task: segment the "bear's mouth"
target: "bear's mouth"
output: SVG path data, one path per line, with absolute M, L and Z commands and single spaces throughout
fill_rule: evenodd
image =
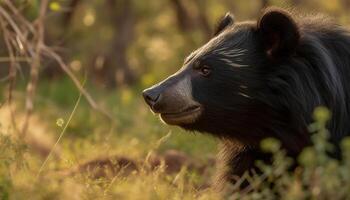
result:
M 201 115 L 202 110 L 200 106 L 198 105 L 194 105 L 187 108 L 180 112 L 172 113 L 160 113 L 160 116 L 161 120 L 167 124 L 171 125 L 190 124 L 195 122 L 197 118 Z

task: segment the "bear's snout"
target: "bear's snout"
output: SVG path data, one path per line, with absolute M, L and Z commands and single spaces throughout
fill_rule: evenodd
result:
M 194 100 L 192 96 L 192 92 L 191 77 L 183 71 L 181 73 L 177 73 L 171 76 L 165 80 L 149 88 L 144 90 L 142 94 L 145 101 L 149 106 L 154 113 L 160 114 L 161 119 L 168 124 L 176 125 L 192 123 L 200 116 L 202 108 L 199 103 Z
M 153 88 L 147 88 L 149 89 L 145 89 L 142 94 L 143 94 L 143 97 L 146 103 L 153 109 L 154 107 L 160 99 L 160 92 L 157 91 Z

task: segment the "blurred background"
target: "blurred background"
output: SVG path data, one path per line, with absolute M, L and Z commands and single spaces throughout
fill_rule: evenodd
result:
M 13 0 L 0 1 L 0 18 L 1 22 L 0 43 L 0 85 L 1 97 L 0 120 L 1 149 L 0 158 L 7 163 L 0 165 L 0 193 L 11 195 L 13 191 L 17 191 L 15 198 L 25 198 L 27 194 L 34 195 L 38 199 L 73 198 L 72 187 L 76 193 L 76 199 L 88 199 L 114 197 L 129 199 L 132 194 L 143 191 L 150 191 L 143 194 L 152 196 L 155 187 L 163 187 L 163 193 L 159 192 L 158 197 L 164 197 L 172 191 L 186 196 L 184 191 L 177 183 L 184 176 L 188 177 L 180 185 L 189 184 L 191 188 L 206 188 L 213 173 L 214 159 L 217 149 L 217 140 L 204 134 L 188 133 L 177 128 L 164 125 L 148 109 L 141 98 L 141 91 L 180 69 L 185 56 L 209 40 L 216 23 L 227 11 L 232 12 L 238 21 L 256 19 L 263 8 L 271 5 L 289 8 L 297 7 L 308 12 L 321 12 L 335 18 L 338 23 L 346 26 L 350 24 L 350 0 L 148 0 Z M 126 170 L 128 175 L 140 170 L 146 160 L 150 166 L 144 171 L 152 171 L 151 175 L 145 172 L 142 176 L 130 175 L 128 179 L 119 179 L 120 171 Z M 182 170 L 184 165 L 188 170 L 185 174 Z M 153 173 L 161 173 L 160 178 Z

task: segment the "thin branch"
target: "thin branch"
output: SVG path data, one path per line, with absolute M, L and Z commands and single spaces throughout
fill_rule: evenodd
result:
M 16 78 L 17 74 L 16 66 L 16 58 L 14 54 L 14 50 L 11 44 L 10 34 L 6 30 L 4 22 L 1 16 L 0 18 L 0 22 L 1 26 L 4 31 L 4 40 L 6 47 L 8 51 L 10 65 L 9 70 L 9 74 L 8 78 L 9 82 L 8 87 L 8 102 L 10 111 L 11 123 L 17 133 L 18 131 L 17 126 L 15 118 L 15 111 L 12 107 L 12 92 L 14 88 Z
M 5 63 L 12 63 L 10 62 L 15 61 L 15 63 L 18 62 L 27 62 L 29 61 L 27 60 L 32 61 L 32 59 L 28 57 L 12 57 L 14 58 L 8 57 L 0 57 L 0 62 Z
M 97 109 L 97 104 L 90 95 L 82 86 L 74 74 L 62 59 L 56 52 L 52 51 L 49 47 L 45 46 L 44 45 L 43 49 L 45 52 L 47 54 L 57 62 L 65 73 L 69 76 L 76 86 L 82 93 L 85 97 L 90 105 L 91 105 L 93 109 Z
M 15 7 L 11 1 L 7 0 L 4 1 L 6 4 L 10 9 L 15 16 L 18 17 L 19 20 L 33 33 L 37 32 L 35 30 L 35 29 L 31 23 L 22 16 L 24 15 L 21 15 L 19 10 Z
M 0 62 L 6 62 L 10 63 L 10 67 L 8 79 L 9 79 L 9 100 L 13 99 L 11 93 L 14 88 L 15 78 L 17 74 L 17 69 L 21 62 L 29 64 L 30 70 L 30 79 L 27 85 L 26 92 L 26 99 L 25 103 L 26 109 L 25 119 L 20 133 L 23 135 L 27 132 L 28 126 L 34 107 L 34 101 L 40 68 L 43 63 L 43 56 L 46 56 L 50 59 L 54 59 L 73 82 L 78 89 L 86 99 L 90 106 L 95 110 L 100 112 L 106 116 L 112 121 L 114 121 L 112 116 L 106 111 L 100 108 L 91 96 L 82 86 L 74 74 L 60 56 L 52 48 L 45 45 L 45 21 L 47 18 L 48 0 L 42 0 L 40 3 L 40 8 L 39 15 L 34 22 L 29 21 L 22 15 L 20 10 L 9 0 L 4 0 L 4 4 L 0 7 L 0 20 L 1 20 L 4 38 L 8 51 L 8 57 L 0 57 Z
M 4 31 L 4 40 L 6 47 L 7 48 L 9 57 L 8 56 L 9 68 L 9 87 L 8 100 L 10 104 L 12 100 L 12 92 L 13 86 L 15 81 L 16 73 L 15 61 L 14 50 L 11 44 L 10 39 L 9 33 L 6 31 Z M 5 26 L 3 21 L 1 17 L 0 19 L 0 23 L 3 30 L 5 30 Z
M 42 0 L 40 8 L 40 12 L 36 22 L 37 22 L 37 30 L 35 50 L 33 57 L 33 61 L 31 64 L 30 76 L 30 80 L 27 85 L 26 104 L 25 102 L 26 109 L 26 113 L 23 126 L 22 125 L 22 130 L 21 134 L 24 135 L 26 134 L 28 127 L 29 121 L 33 111 L 34 105 L 33 101 L 36 90 L 37 82 L 38 80 L 39 70 L 41 63 L 41 54 L 42 48 L 44 45 L 44 39 L 45 35 L 44 34 L 45 28 L 44 19 L 47 9 L 48 4 L 48 0 Z
M 26 37 L 23 35 L 21 30 L 13 20 L 12 18 L 4 8 L 0 6 L 0 14 L 3 15 L 3 16 L 9 24 L 13 29 L 23 44 L 26 40 Z
M 54 59 L 59 65 L 62 69 L 69 77 L 88 102 L 91 107 L 95 110 L 100 112 L 110 119 L 111 120 L 113 120 L 113 118 L 110 113 L 107 112 L 98 106 L 98 105 L 88 92 L 86 91 L 74 74 L 67 65 L 58 54 L 46 46 L 43 47 L 44 53 L 45 53 L 50 57 Z

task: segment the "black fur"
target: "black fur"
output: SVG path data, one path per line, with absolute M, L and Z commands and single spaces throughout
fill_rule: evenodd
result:
M 216 36 L 229 26 L 234 24 L 234 18 L 232 14 L 230 13 L 226 13 L 226 14 L 219 22 L 214 32 L 214 36 Z
M 247 170 L 254 168 L 254 163 L 256 159 L 268 160 L 269 156 L 260 151 L 259 146 L 261 140 L 268 137 L 278 138 L 289 156 L 296 158 L 303 148 L 311 143 L 307 127 L 312 121 L 312 113 L 317 106 L 324 106 L 329 108 L 333 116 L 328 125 L 330 132 L 330 140 L 336 147 L 335 156 L 339 157 L 339 143 L 342 138 L 350 135 L 350 33 L 327 18 L 320 16 L 297 17 L 282 9 L 270 8 L 265 11 L 257 22 L 233 23 L 232 17 L 228 15 L 221 22 L 214 38 L 187 58 L 183 67 L 177 74 L 145 91 L 144 95 L 148 97 L 151 92 L 157 92 L 156 98 L 148 102 L 156 113 L 164 113 L 189 107 L 184 101 L 174 101 L 181 95 L 176 88 L 176 83 L 185 78 L 190 78 L 192 87 L 191 92 L 194 101 L 200 104 L 202 111 L 200 116 L 190 123 L 186 122 L 176 124 L 186 129 L 209 133 L 222 139 L 220 158 L 219 176 L 221 181 L 233 181 Z M 159 109 L 155 109 L 158 104 L 166 105 Z
M 258 29 L 260 33 L 263 42 L 268 55 L 272 57 L 272 58 L 276 58 L 282 56 L 287 56 L 294 52 L 298 44 L 300 37 L 299 29 L 297 25 L 292 18 L 288 13 L 282 10 L 277 11 L 275 10 L 267 10 L 262 16 L 257 23 Z
M 337 148 L 341 139 L 350 134 L 350 36 L 349 32 L 324 17 L 314 16 L 294 20 L 286 11 L 278 9 L 268 9 L 258 22 L 239 23 L 229 27 L 215 38 L 216 42 L 208 43 L 205 51 L 197 55 L 190 61 L 199 60 L 204 64 L 212 67 L 212 76 L 205 79 L 201 78 L 193 79 L 192 83 L 194 99 L 201 103 L 204 107 L 204 113 L 196 123 L 181 126 L 186 129 L 210 133 L 223 139 L 222 156 L 224 165 L 229 165 L 229 170 L 221 172 L 220 178 L 232 180 L 232 175 L 240 176 L 245 170 L 252 168 L 255 159 L 264 159 L 262 154 L 257 147 L 262 138 L 275 137 L 281 141 L 289 156 L 296 157 L 304 147 L 310 144 L 310 135 L 307 130 L 307 126 L 312 122 L 312 113 L 317 106 L 325 106 L 331 110 L 333 117 L 328 125 L 331 135 L 330 140 Z M 238 58 L 231 58 L 232 62 L 247 65 L 247 67 L 236 68 L 226 64 L 220 60 L 221 56 L 211 52 L 222 47 L 229 49 L 246 49 L 246 53 Z M 244 96 L 238 95 L 244 92 Z M 339 156 L 338 150 L 335 156 Z

